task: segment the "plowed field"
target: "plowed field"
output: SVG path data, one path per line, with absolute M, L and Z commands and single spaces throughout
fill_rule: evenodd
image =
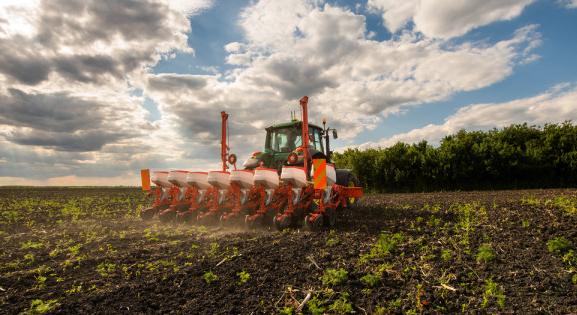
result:
M 176 313 L 199 314 L 313 314 L 354 312 L 358 314 L 476 313 L 577 313 L 577 190 L 544 190 L 367 195 L 354 208 L 342 212 L 334 231 L 312 232 L 295 229 L 280 232 L 264 229 L 247 231 L 240 227 L 172 225 L 140 221 L 137 212 L 149 203 L 140 190 L 123 188 L 4 188 L 0 190 L 0 313 Z

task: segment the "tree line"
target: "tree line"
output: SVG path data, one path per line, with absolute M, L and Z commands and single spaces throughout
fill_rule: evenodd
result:
M 424 141 L 414 144 L 398 143 L 387 148 L 349 149 L 341 153 L 334 153 L 333 158 L 338 168 L 351 168 L 367 190 L 378 192 L 409 192 L 451 190 L 500 189 L 563 187 L 577 187 L 577 126 L 569 122 L 559 124 L 548 124 L 542 127 L 517 124 L 500 129 L 485 131 L 461 131 L 443 138 L 438 146 L 433 146 Z

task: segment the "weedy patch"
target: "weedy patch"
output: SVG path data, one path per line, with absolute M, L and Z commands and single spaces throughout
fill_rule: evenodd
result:
M 306 306 L 307 312 L 313 315 L 332 314 L 345 314 L 354 313 L 354 309 L 350 301 L 350 296 L 348 292 L 336 292 L 332 289 L 326 288 L 318 292 L 307 302 Z
M 545 205 L 550 206 L 552 206 L 562 210 L 566 215 L 572 216 L 577 215 L 577 198 L 570 197 L 562 195 L 561 196 L 557 196 L 552 199 L 548 199 L 545 203 Z
M 25 312 L 22 313 L 25 314 L 43 314 L 54 310 L 59 306 L 58 301 L 57 299 L 46 300 L 46 301 L 39 299 L 35 299 L 31 301 L 30 308 Z
M 112 263 L 107 263 L 103 262 L 98 265 L 96 269 L 97 273 L 103 277 L 108 277 L 115 273 L 116 269 L 116 264 Z
M 28 249 L 39 249 L 44 247 L 44 244 L 41 242 L 35 242 L 30 240 L 23 243 L 22 243 L 20 248 L 25 250 Z
M 330 230 L 326 241 L 326 245 L 330 247 L 338 245 L 340 241 L 338 235 L 335 230 Z
M 382 258 L 386 257 L 390 254 L 397 248 L 398 244 L 404 241 L 404 237 L 402 233 L 398 233 L 392 234 L 381 233 L 376 243 L 372 247 L 368 254 L 361 255 L 360 259 L 360 263 L 363 264 L 373 259 Z
M 499 287 L 500 286 L 491 279 L 487 279 L 484 286 L 483 297 L 481 305 L 484 308 L 488 306 L 491 301 L 495 300 L 500 308 L 503 308 L 505 305 L 505 301 L 506 297 L 503 290 Z
M 565 238 L 563 237 L 557 237 L 553 239 L 552 239 L 547 242 L 547 247 L 549 251 L 549 252 L 562 254 L 563 253 L 569 250 L 572 246 L 571 242 Z
M 236 274 L 239 278 L 239 279 L 237 283 L 240 285 L 244 284 L 249 281 L 251 277 L 249 273 L 244 270 Z
M 338 268 L 340 269 L 328 269 L 326 270 L 321 278 L 323 285 L 328 286 L 335 286 L 343 283 L 347 280 L 348 276 L 348 272 L 344 269 L 342 268 Z
M 458 221 L 454 227 L 455 231 L 460 238 L 459 242 L 464 248 L 465 253 L 470 254 L 470 236 L 475 230 L 476 226 L 486 221 L 488 217 L 485 207 L 481 206 L 478 202 L 473 202 L 475 203 L 458 204 L 451 207 L 458 217 Z
M 451 260 L 452 258 L 452 253 L 451 251 L 447 249 L 443 249 L 442 251 L 441 249 L 441 254 L 440 256 L 443 261 L 447 262 Z
M 492 261 L 496 258 L 496 256 L 495 252 L 492 247 L 491 244 L 482 244 L 478 249 L 478 251 L 476 255 L 476 261 L 479 263 L 488 263 Z
M 533 195 L 528 195 L 530 196 L 525 196 L 521 198 L 521 204 L 523 205 L 532 206 L 536 207 L 541 205 L 541 200 L 537 198 Z
M 377 273 L 368 273 L 360 279 L 362 283 L 369 287 L 374 287 L 380 282 L 382 275 L 383 274 Z
M 216 281 L 220 278 L 218 276 L 211 271 L 207 271 L 209 272 L 205 272 L 202 277 L 207 284 L 211 284 L 211 283 Z

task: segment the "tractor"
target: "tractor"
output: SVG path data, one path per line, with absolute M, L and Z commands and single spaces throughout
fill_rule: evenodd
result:
M 236 167 L 237 158 L 235 154 L 231 154 L 227 136 L 228 113 L 221 112 L 221 154 L 222 169 L 217 171 L 201 172 L 192 172 L 184 170 L 160 171 L 152 171 L 152 181 L 157 186 L 154 190 L 155 200 L 152 206 L 142 211 L 141 217 L 147 221 L 156 215 L 163 221 L 198 222 L 212 222 L 219 221 L 224 224 L 244 219 L 244 223 L 248 227 L 273 224 L 279 230 L 304 225 L 313 230 L 334 226 L 338 210 L 350 207 L 363 195 L 358 180 L 348 169 L 336 169 L 331 162 L 330 137 L 337 138 L 337 131 L 326 126 L 325 120 L 322 127 L 308 123 L 308 97 L 304 96 L 300 101 L 302 116 L 300 121 L 293 117 L 291 122 L 266 127 L 267 132 L 264 151 L 253 152 L 240 169 Z M 150 170 L 141 170 L 143 190 L 150 190 Z

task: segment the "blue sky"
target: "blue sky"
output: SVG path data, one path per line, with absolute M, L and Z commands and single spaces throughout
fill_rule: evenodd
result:
M 334 143 L 338 148 L 388 146 L 398 141 L 413 142 L 424 140 L 436 145 L 442 137 L 461 129 L 484 130 L 516 123 L 541 124 L 577 120 L 577 0 L 483 0 L 408 0 L 401 2 L 393 0 L 346 1 L 342 0 L 222 0 L 143 0 L 138 2 L 103 0 L 8 0 L 0 3 L 0 184 L 61 185 L 137 184 L 139 168 L 207 170 L 218 167 L 219 111 L 230 112 L 231 146 L 241 161 L 251 152 L 262 148 L 265 126 L 286 120 L 302 95 L 309 95 L 312 121 L 318 122 L 324 116 L 339 130 L 340 139 Z
M 535 95 L 564 82 L 577 82 L 577 33 L 569 30 L 577 30 L 577 10 L 569 10 L 554 1 L 540 0 L 526 7 L 521 15 L 511 20 L 500 21 L 479 27 L 454 40 L 458 42 L 477 40 L 493 43 L 505 39 L 517 29 L 530 24 L 537 24 L 543 41 L 542 45 L 534 50 L 540 56 L 539 60 L 518 67 L 513 74 L 494 84 L 477 90 L 457 93 L 445 100 L 414 106 L 402 113 L 388 116 L 374 129 L 361 133 L 355 138 L 356 142 L 365 142 L 374 141 L 430 124 L 441 124 L 447 116 L 451 115 L 462 106 L 480 103 L 499 103 Z M 188 54 L 180 54 L 174 59 L 161 61 L 154 69 L 155 73 L 169 72 L 192 74 L 202 74 L 211 73 L 205 69 L 214 67 L 222 72 L 231 68 L 225 61 L 227 54 L 223 48 L 228 42 L 243 41 L 243 31 L 238 22 L 242 11 L 251 1 L 217 1 L 211 8 L 192 18 L 188 44 L 196 50 L 195 56 Z M 393 35 L 384 25 L 380 14 L 366 8 L 366 2 L 338 0 L 326 2 L 333 5 L 345 7 L 366 17 L 366 30 L 375 33 L 373 40 L 384 41 L 389 40 Z M 147 103 L 147 109 L 156 105 Z M 157 116 L 159 111 L 152 109 Z

